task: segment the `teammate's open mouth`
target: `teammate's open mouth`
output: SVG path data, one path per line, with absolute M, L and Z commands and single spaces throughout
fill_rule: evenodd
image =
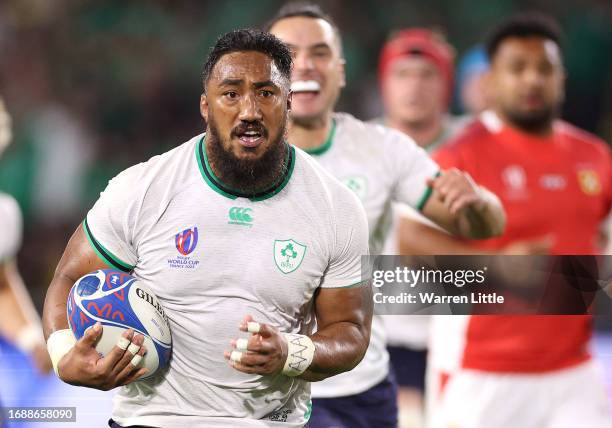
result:
M 321 87 L 320 83 L 316 81 L 312 80 L 298 80 L 291 83 L 291 89 L 295 97 L 310 99 L 314 98 L 320 93 Z

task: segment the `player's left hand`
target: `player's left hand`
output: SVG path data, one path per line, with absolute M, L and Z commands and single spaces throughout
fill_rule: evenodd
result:
M 250 337 L 242 339 L 232 339 L 231 344 L 232 350 L 224 352 L 224 356 L 231 366 L 237 370 L 249 374 L 272 375 L 281 373 L 287 357 L 288 349 L 287 343 L 285 337 L 275 327 L 261 323 L 256 323 L 251 315 L 247 315 L 243 320 L 239 326 L 239 330 L 245 332 L 251 332 Z M 252 332 L 257 325 L 259 326 L 258 332 Z
M 456 168 L 443 171 L 437 178 L 429 179 L 427 183 L 434 191 L 434 196 L 438 197 L 452 215 L 456 216 L 465 208 L 469 206 L 473 209 L 478 210 L 483 210 L 486 206 L 487 202 L 480 187 L 474 181 L 469 174 Z

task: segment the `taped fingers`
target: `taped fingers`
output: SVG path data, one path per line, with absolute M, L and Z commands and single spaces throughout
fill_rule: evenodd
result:
M 143 345 L 144 341 L 144 337 L 140 334 L 136 334 L 127 348 L 123 353 L 121 357 L 111 370 L 111 376 L 117 376 L 125 370 L 130 364 L 134 356 L 141 352 L 147 349 Z
M 248 350 L 248 346 L 249 340 L 247 339 L 241 338 L 236 340 L 236 344 L 235 346 L 237 351 L 246 351 Z
M 128 339 L 122 336 L 118 341 L 116 346 L 121 349 L 125 351 L 131 343 L 132 342 Z
M 239 351 L 232 351 L 229 358 L 230 360 L 230 361 L 239 363 L 241 361 L 243 353 Z
M 126 353 L 127 359 L 128 357 L 128 362 L 124 368 L 117 374 L 117 384 L 123 384 L 128 383 L 134 380 L 132 375 L 142 370 L 139 366 L 141 364 L 145 354 L 146 354 L 146 347 L 142 346 L 137 353 L 133 356 L 127 352 Z M 139 376 L 135 377 L 138 378 Z
M 130 344 L 133 338 L 134 334 L 133 329 L 127 329 L 121 336 L 118 340 L 116 344 L 108 354 L 102 359 L 104 371 L 112 371 L 115 366 L 120 362 L 124 355 L 126 350 Z
M 255 334 L 260 332 L 261 328 L 260 324 L 257 322 L 251 321 L 247 323 L 247 331 L 251 333 L 255 333 Z

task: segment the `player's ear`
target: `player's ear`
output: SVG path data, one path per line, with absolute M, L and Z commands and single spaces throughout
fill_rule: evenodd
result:
M 292 103 L 292 98 L 293 92 L 290 90 L 289 90 L 287 98 L 287 109 L 290 113 L 291 109 Z
M 346 86 L 346 79 L 345 66 L 346 62 L 344 58 L 340 58 L 338 65 L 340 74 L 340 87 L 343 88 Z
M 202 93 L 200 101 L 200 112 L 205 121 L 207 121 L 208 113 L 208 105 L 207 98 L 205 93 Z

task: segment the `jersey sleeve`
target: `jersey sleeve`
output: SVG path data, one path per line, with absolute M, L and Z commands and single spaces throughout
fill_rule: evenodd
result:
M 433 159 L 439 164 L 442 169 L 448 169 L 453 168 L 464 169 L 458 151 L 450 144 L 442 147 L 432 154 Z
M 421 148 L 414 143 L 410 138 L 398 133 L 394 133 L 394 138 L 396 141 L 392 149 L 387 149 L 387 155 L 393 157 L 389 160 L 396 178 L 395 183 L 393 199 L 397 202 L 404 203 L 417 210 L 421 210 L 425 204 L 431 193 L 431 189 L 427 184 L 427 180 L 436 176 L 439 172 L 440 168 L 436 162 Z
M 340 198 L 336 198 L 335 217 L 335 232 L 332 244 L 332 252 L 327 270 L 320 284 L 321 288 L 337 288 L 355 286 L 370 278 L 362 278 L 361 257 L 369 254 L 368 234 L 368 226 L 365 212 L 360 202 L 349 190 L 342 188 L 344 195 Z
M 135 240 L 138 222 L 138 189 L 140 166 L 138 165 L 121 173 L 111 180 L 96 203 L 88 213 L 83 223 L 83 229 L 91 246 L 97 254 L 109 267 L 130 273 L 136 265 L 138 258 Z
M 21 212 L 17 203 L 12 197 L 4 196 L 0 196 L 0 227 L 2 231 L 0 235 L 0 264 L 15 257 L 21 245 L 22 237 L 22 219 Z

